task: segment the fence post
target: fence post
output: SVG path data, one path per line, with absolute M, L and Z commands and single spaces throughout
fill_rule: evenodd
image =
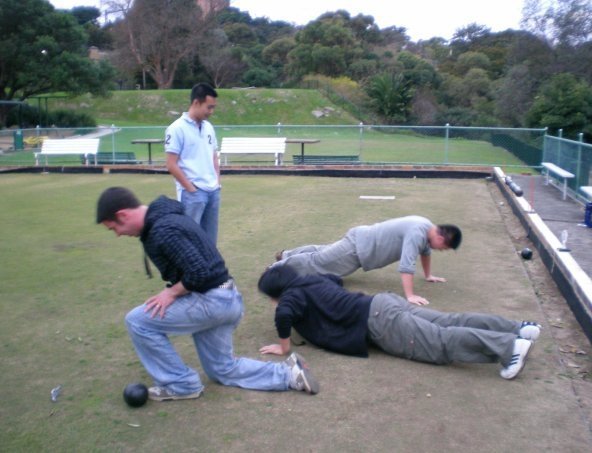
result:
M 574 190 L 577 193 L 578 188 L 580 185 L 581 160 L 582 158 L 582 150 L 583 138 L 584 134 L 582 132 L 578 134 L 578 143 L 579 141 L 578 148 L 577 156 L 576 171 L 576 178 Z
M 112 129 L 111 133 L 112 141 L 112 162 L 115 163 L 115 126 L 116 125 L 112 124 L 111 129 Z
M 449 140 L 449 131 L 450 127 L 449 123 L 446 123 L 445 130 L 445 164 L 448 164 Z
M 359 146 L 358 157 L 362 156 L 361 155 L 363 139 L 363 122 L 360 122 L 359 125 Z
M 280 136 L 281 134 L 281 129 L 282 125 L 281 122 L 278 122 L 277 125 L 277 135 Z

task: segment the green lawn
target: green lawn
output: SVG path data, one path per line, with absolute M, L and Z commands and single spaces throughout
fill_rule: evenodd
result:
M 123 323 L 124 314 L 162 288 L 162 281 L 145 277 L 140 243 L 136 238 L 119 237 L 94 222 L 96 198 L 104 188 L 116 185 L 130 186 L 145 203 L 161 194 L 174 195 L 173 181 L 169 175 L 3 174 L 0 178 L 0 211 L 4 213 L 0 238 L 0 341 L 3 390 L 0 395 L 0 450 L 10 452 L 130 452 L 134 451 L 277 452 L 289 445 L 305 451 L 435 451 L 434 442 L 453 451 L 467 432 L 471 432 L 471 445 L 478 450 L 528 450 L 528 445 L 566 442 L 570 450 L 579 451 L 572 432 L 548 429 L 560 422 L 575 427 L 580 422 L 570 382 L 557 378 L 557 356 L 549 335 L 543 337 L 523 376 L 511 384 L 499 378 L 496 364 L 439 367 L 393 358 L 374 350 L 368 360 L 328 353 L 306 344 L 297 348 L 309 361 L 321 383 L 321 392 L 315 398 L 295 392 L 277 393 L 249 391 L 217 385 L 205 379 L 206 393 L 197 401 L 150 403 L 140 409 L 127 408 L 121 396 L 125 384 L 135 381 L 150 382 L 131 345 Z M 258 347 L 276 340 L 272 304 L 255 290 L 258 278 L 278 250 L 308 243 L 326 243 L 340 238 L 349 227 L 411 214 L 425 215 L 437 223 L 456 223 L 463 228 L 463 245 L 457 252 L 434 253 L 433 272 L 449 279 L 445 285 L 416 280 L 416 292 L 431 300 L 433 308 L 450 311 L 485 311 L 527 319 L 541 319 L 533 289 L 492 196 L 495 188 L 484 180 L 228 176 L 224 178 L 219 248 L 245 299 L 245 316 L 235 335 L 235 354 L 267 360 L 281 360 L 258 355 Z M 359 271 L 346 279 L 346 288 L 373 294 L 379 291 L 403 291 L 394 266 L 366 273 Z M 201 370 L 190 337 L 174 338 L 175 346 L 189 365 Z M 360 201 L 360 195 L 395 195 L 395 201 Z M 50 401 L 50 390 L 58 385 L 64 386 L 57 403 Z M 508 413 L 522 423 L 508 434 Z

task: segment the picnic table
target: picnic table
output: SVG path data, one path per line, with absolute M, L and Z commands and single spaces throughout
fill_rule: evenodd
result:
M 310 144 L 319 143 L 321 139 L 310 139 L 302 138 L 304 139 L 294 138 L 287 138 L 285 143 L 292 143 L 301 144 L 301 156 L 303 160 L 304 158 L 304 152 L 305 146 L 306 144 Z
M 164 139 L 135 139 L 130 143 L 135 144 L 147 144 L 148 146 L 148 152 L 149 156 L 148 161 L 149 164 L 152 164 L 151 148 L 152 144 L 159 144 L 164 143 Z

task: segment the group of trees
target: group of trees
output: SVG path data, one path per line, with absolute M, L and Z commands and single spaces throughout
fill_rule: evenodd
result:
M 346 10 L 327 12 L 304 26 L 252 17 L 247 13 L 228 6 L 228 0 L 104 0 L 102 10 L 82 6 L 68 11 L 55 11 L 46 0 L 0 0 L 0 100 L 24 99 L 31 95 L 55 90 L 103 92 L 117 80 L 120 86 L 152 88 L 187 88 L 200 79 L 218 86 L 296 87 L 313 80 L 370 109 L 374 120 L 394 124 L 450 124 L 468 126 L 548 127 L 552 130 L 562 128 L 565 136 L 575 137 L 578 132 L 592 133 L 592 0 L 524 0 L 522 29 L 493 32 L 485 26 L 470 24 L 458 30 L 450 41 L 437 37 L 413 43 L 403 27 L 379 28 L 373 17 L 361 14 L 352 17 Z M 89 45 L 100 48 L 106 58 L 95 63 L 86 57 Z

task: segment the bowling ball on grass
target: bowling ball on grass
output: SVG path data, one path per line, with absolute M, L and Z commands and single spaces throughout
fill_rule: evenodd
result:
M 148 399 L 148 388 L 144 384 L 140 383 L 131 383 L 126 386 L 123 393 L 123 397 L 126 403 L 131 407 L 140 407 L 144 405 Z
M 532 258 L 533 254 L 532 250 L 528 248 L 523 248 L 521 251 L 521 255 L 523 259 L 528 260 L 529 260 Z

